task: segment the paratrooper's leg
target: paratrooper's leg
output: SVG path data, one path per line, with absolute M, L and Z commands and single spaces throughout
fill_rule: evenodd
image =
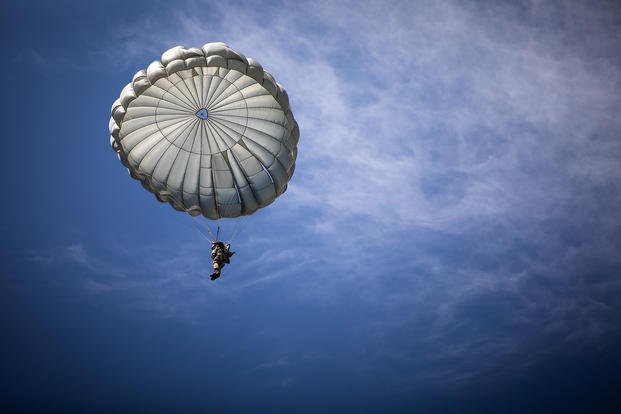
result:
M 213 262 L 213 266 L 214 272 L 213 272 L 210 277 L 212 281 L 213 280 L 217 279 L 220 275 L 221 268 L 219 262 L 215 260 Z

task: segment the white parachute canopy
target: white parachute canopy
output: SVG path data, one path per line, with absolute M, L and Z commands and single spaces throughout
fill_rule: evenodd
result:
M 287 93 L 259 63 L 231 49 L 224 43 L 209 43 L 200 48 L 175 47 L 163 53 L 162 57 L 137 73 L 112 106 L 112 116 L 109 124 L 112 147 L 133 178 L 138 180 L 161 201 L 168 202 L 175 208 L 195 216 L 201 214 L 211 219 L 247 215 L 270 204 L 285 191 L 294 171 L 299 130 L 290 108 Z

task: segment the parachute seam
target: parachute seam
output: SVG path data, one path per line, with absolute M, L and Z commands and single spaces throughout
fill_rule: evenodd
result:
M 226 96 L 225 97 L 224 95 L 226 91 L 228 91 L 231 87 L 235 88 L 237 92 L 240 92 L 239 88 L 235 84 L 236 81 L 240 79 L 240 77 L 245 75 L 240 72 L 233 70 L 229 70 L 225 76 L 223 80 L 227 82 L 228 84 L 218 95 L 218 96 L 213 99 L 210 103 L 210 107 L 214 108 L 213 107 L 218 105 L 218 104 L 233 94 Z M 226 76 L 228 76 L 228 74 L 233 72 L 237 72 L 242 76 L 239 77 L 231 82 Z M 223 95 L 224 97 L 220 99 Z
M 219 79 L 220 81 L 214 92 L 210 98 L 210 100 L 208 104 L 210 108 L 217 102 L 219 102 L 219 98 L 231 87 L 235 85 L 226 78 L 231 71 L 227 69 L 223 69 L 227 71 L 225 75 Z M 223 89 L 219 89 L 224 85 Z
M 135 164 L 139 165 L 142 161 L 157 145 L 163 141 L 168 141 L 164 138 L 159 130 L 157 130 L 153 133 L 146 137 L 137 144 L 130 150 L 127 153 L 127 159 L 132 161 Z M 146 152 L 140 160 L 133 154 L 136 149 L 146 143 L 146 142 L 153 137 L 155 137 L 153 143 L 150 148 L 147 149 Z M 159 135 L 161 136 L 158 140 L 157 137 Z
M 201 124 L 203 129 L 205 133 L 205 139 L 207 143 L 209 151 L 209 154 L 213 154 L 214 153 L 212 149 L 210 139 L 207 128 L 208 128 L 208 126 L 206 122 L 202 122 Z
M 185 181 L 187 174 L 188 168 L 190 164 L 190 159 L 192 156 L 192 152 L 189 152 L 188 161 L 187 161 L 183 176 L 181 182 L 180 189 L 182 192 L 182 196 L 181 196 L 183 203 L 183 204 L 186 209 L 188 208 L 183 194 L 183 190 L 185 187 Z M 196 142 L 197 134 L 192 134 L 194 135 L 192 143 L 192 148 Z M 200 130 L 200 125 L 197 125 L 197 131 Z M 174 167 L 174 162 L 173 165 Z M 172 171 L 172 166 L 171 169 Z
M 183 86 L 185 91 L 190 95 L 190 99 L 192 103 L 193 108 L 196 109 L 199 105 L 200 104 L 196 101 L 195 97 L 192 92 L 186 81 L 192 79 L 190 78 L 182 78 L 180 81 L 175 84 L 175 88 L 176 87 L 181 90 L 179 86 L 176 85 L 182 84 Z
M 257 159 L 262 166 L 264 167 L 270 178 L 274 184 L 274 188 L 277 195 L 280 194 L 277 187 L 276 182 L 273 177 L 269 170 L 273 165 L 277 163 L 283 170 L 288 176 L 288 170 L 280 161 L 277 156 L 280 151 L 284 146 L 280 141 L 279 144 L 279 150 L 277 154 L 273 154 L 272 152 L 268 151 L 274 158 L 268 169 L 255 154 L 252 150 L 248 149 Z M 261 145 L 255 141 L 247 137 L 243 138 L 250 140 L 258 146 L 265 148 Z M 286 182 L 285 185 L 286 188 Z
M 204 85 L 205 87 L 204 82 L 203 83 L 203 92 L 202 107 L 207 108 L 207 101 L 209 97 L 209 92 L 211 89 L 211 84 L 213 80 L 214 76 L 212 75 L 202 75 L 204 76 L 203 81 L 207 78 L 208 82 L 208 84 L 206 89 L 205 91 Z
M 237 88 L 237 91 L 241 97 L 240 99 L 236 99 L 229 102 L 223 103 L 231 97 L 236 96 L 236 94 L 232 94 L 212 104 L 211 107 L 212 111 L 216 111 L 223 107 L 233 104 L 239 101 L 245 101 L 245 99 L 250 99 L 242 92 L 249 87 L 246 87 L 242 89 Z M 266 96 L 265 94 L 261 95 L 256 95 L 251 98 Z M 254 84 L 250 86 L 255 86 Z M 246 106 L 248 105 L 244 102 Z
M 190 104 L 196 104 L 192 98 L 191 93 L 191 92 L 185 83 L 183 78 L 181 76 L 177 75 L 177 76 L 181 79 L 175 83 L 171 82 L 172 86 L 176 89 L 188 100 Z M 177 85 L 181 83 L 186 87 L 187 91 L 190 95 L 190 97 L 187 96 L 182 89 L 177 86 Z M 173 76 L 177 74 L 175 73 L 169 76 Z M 190 105 L 191 108 L 194 105 Z M 170 91 L 170 88 L 169 90 L 166 91 Z
M 197 110 L 201 108 L 202 95 L 199 95 L 198 89 L 196 85 L 195 80 L 198 76 L 200 76 L 197 71 L 192 68 L 193 73 L 196 73 L 196 76 L 192 75 L 190 79 L 189 80 L 191 84 L 194 89 L 195 95 L 194 94 L 196 104 L 198 109 Z
M 155 99 L 162 100 L 176 106 L 187 109 L 189 111 L 193 110 L 191 106 L 186 106 L 187 103 L 180 98 L 169 90 L 170 89 L 165 89 L 158 85 L 152 84 L 150 88 L 157 89 L 164 92 L 162 96 L 158 97 L 150 95 L 139 95 L 144 96 Z M 164 98 L 167 94 L 174 97 L 182 103 L 182 105 L 170 100 Z M 175 85 L 167 79 L 167 81 L 173 86 Z M 145 92 L 149 91 L 147 89 Z
M 212 154 L 220 153 L 225 150 L 220 147 L 220 143 L 216 140 L 215 133 L 213 130 L 213 122 L 209 119 L 205 124 L 208 130 L 209 135 L 210 147 L 212 150 Z M 216 148 L 217 151 L 213 151 L 212 143 Z
M 226 79 L 222 78 L 216 89 L 210 99 L 209 104 L 208 104 L 210 108 L 219 101 L 219 99 L 233 84 Z M 223 84 L 225 85 L 223 89 L 220 89 Z
M 221 135 L 218 131 L 217 124 L 215 123 L 211 123 L 210 126 L 210 130 L 213 132 L 214 136 L 214 141 L 218 143 L 218 148 L 220 148 L 221 147 L 220 142 L 226 148 L 222 148 L 219 152 L 224 152 L 233 147 L 236 143 L 235 139 L 229 135 L 225 133 Z M 225 140 L 225 138 L 232 140 L 234 143 L 233 145 L 229 145 L 228 141 Z
M 227 110 L 223 109 L 222 109 L 218 108 L 220 109 L 212 109 L 210 113 L 212 113 L 217 116 L 222 117 L 226 116 L 227 117 L 234 117 L 239 118 L 242 116 L 236 115 L 231 115 L 223 114 L 221 113 Z M 245 107 L 250 110 L 255 109 L 267 109 L 272 110 L 276 112 L 282 112 L 281 110 L 276 108 L 270 107 Z M 282 124 L 273 121 L 251 116 L 247 116 L 246 118 L 259 120 L 282 126 Z M 229 109 L 228 111 L 231 111 L 231 109 Z M 234 109 L 238 109 L 240 108 L 236 108 Z
M 171 124 L 166 126 L 162 128 L 159 124 L 157 120 L 158 119 L 154 119 L 154 124 L 150 124 L 151 126 L 155 125 L 156 129 L 154 132 L 157 132 L 161 134 L 163 139 L 172 144 L 172 142 L 167 138 L 165 133 L 161 130 L 177 125 L 175 124 L 184 124 L 184 125 L 192 121 L 187 119 L 171 123 Z M 133 131 L 123 137 L 123 141 L 131 135 L 139 132 L 148 127 L 144 126 Z M 154 134 L 149 134 L 152 135 Z
M 208 100 L 205 107 L 208 109 L 210 108 L 212 100 L 214 99 L 214 96 L 220 85 L 223 79 L 218 76 L 212 76 L 212 81 L 210 84 L 210 89 L 208 92 L 208 97 L 207 95 Z M 213 92 L 211 86 L 214 85 Z
M 239 170 L 240 170 L 246 181 L 246 185 L 243 187 L 248 187 L 252 195 L 254 202 L 257 207 L 260 205 L 258 201 L 255 193 L 249 180 L 249 178 L 246 172 L 241 165 L 239 159 L 232 150 L 229 152 L 233 158 L 236 163 Z M 242 208 L 242 212 L 244 211 L 244 207 L 249 208 L 242 200 L 241 195 L 239 188 L 237 188 L 239 200 L 240 200 L 240 204 Z M 238 184 L 234 174 L 233 176 L 235 180 L 237 186 Z M 251 211 L 256 211 L 257 208 L 255 208 Z
M 236 142 L 236 145 L 240 140 L 235 141 L 235 139 L 224 130 L 218 126 L 218 122 L 214 122 L 213 129 L 214 127 L 214 131 L 218 132 L 218 130 L 225 134 L 232 140 Z M 230 153 L 237 164 L 237 167 L 241 170 L 243 175 L 248 178 L 236 159 L 235 154 L 231 151 L 227 150 L 227 153 Z M 233 177 L 234 183 L 238 186 L 237 180 L 234 174 L 227 156 L 225 159 Z M 240 205 L 243 212 L 244 204 L 241 200 L 241 196 L 239 193 L 239 188 L 237 188 L 238 196 L 239 201 L 240 199 Z M 252 188 L 249 182 L 248 185 L 252 190 Z M 240 139 L 243 138 L 243 134 L 241 134 Z M 256 196 L 253 192 L 254 197 L 256 201 Z M 234 145 L 228 148 L 231 149 Z M 221 135 L 218 133 L 219 137 Z
M 235 144 L 228 147 L 227 149 L 232 147 L 240 141 L 244 136 L 244 134 L 247 128 L 244 125 L 244 129 L 242 133 L 240 133 L 236 132 L 233 128 L 228 127 L 220 122 L 216 119 L 213 119 L 211 125 L 214 130 L 214 131 L 218 130 L 220 131 L 235 143 Z M 224 128 L 226 128 L 231 131 L 235 133 L 240 135 L 238 140 L 233 135 L 228 133 Z M 217 134 L 221 137 L 223 135 L 219 134 Z M 237 124 L 240 125 L 242 124 Z
M 217 218 L 221 218 L 220 210 L 218 202 L 218 198 L 217 195 L 215 178 L 214 171 L 213 157 L 214 156 L 210 157 L 211 170 L 212 180 L 212 191 L 214 198 L 214 203 L 216 211 Z
M 239 205 L 240 205 L 240 215 L 243 210 L 244 206 L 243 202 L 242 202 L 238 186 L 237 180 L 234 173 L 228 156 L 223 156 L 224 160 L 228 167 L 231 174 L 236 191 Z M 236 162 L 235 157 L 232 151 L 227 150 L 225 154 L 231 154 L 231 155 Z M 239 169 L 239 165 L 237 165 L 238 167 Z
M 196 77 L 200 81 L 198 82 L 200 85 L 200 92 L 198 92 L 199 86 L 198 84 L 197 86 L 195 81 L 195 86 L 199 95 L 200 102 L 201 106 L 201 108 L 203 108 L 202 104 L 204 95 L 203 86 L 203 79 L 205 76 L 202 72 L 202 71 L 199 73 L 198 71 L 196 72 L 200 74 Z
M 203 126 L 201 122 L 200 129 L 200 138 L 199 142 L 200 148 L 199 160 L 198 175 L 196 193 L 197 191 L 197 203 L 202 215 L 205 216 L 202 206 L 201 197 L 201 186 L 202 166 L 202 162 L 203 156 L 202 151 L 202 147 L 203 141 L 202 143 Z M 201 82 L 202 84 L 202 79 Z
M 238 88 L 238 91 L 247 99 L 256 97 L 269 96 L 273 98 L 273 96 L 259 84 L 255 82 L 242 88 Z M 262 93 L 258 95 L 248 97 L 244 95 L 244 91 L 250 88 L 261 88 L 261 89 L 263 93 Z M 223 101 L 219 101 L 218 104 L 222 102 Z M 216 104 L 215 107 L 219 107 Z M 254 78 L 249 78 L 253 79 L 254 82 Z M 235 102 L 237 101 L 232 101 Z
M 229 147 L 227 145 L 227 148 L 223 150 L 219 151 L 229 169 L 229 171 L 233 177 L 234 183 L 235 181 L 234 176 L 232 172 L 229 164 L 227 158 L 222 154 L 226 153 Z M 215 125 L 213 125 L 213 123 L 209 122 L 210 130 L 213 130 L 214 134 L 218 136 L 226 146 L 226 141 L 224 141 L 221 134 L 215 129 Z M 216 192 L 215 189 L 220 187 L 216 187 L 215 183 L 215 179 L 214 181 L 214 192 Z M 214 140 L 218 146 L 219 149 L 220 147 L 214 136 Z M 232 139 L 230 136 L 228 137 Z
M 170 175 L 176 163 L 180 153 L 186 150 L 183 150 L 183 147 L 190 137 L 189 133 L 188 135 L 184 140 L 184 144 L 180 147 L 174 146 L 177 148 L 177 152 L 174 159 L 168 172 L 165 179 L 162 184 L 165 185 L 167 191 L 169 191 L 172 195 L 172 193 L 169 189 L 168 181 L 170 177 Z M 185 207 L 183 203 L 181 203 L 181 207 L 183 208 Z M 182 181 L 185 177 L 185 171 L 184 174 Z M 194 125 L 196 125 L 195 122 Z M 179 189 L 182 190 L 182 188 Z
M 183 129 L 178 132 L 180 133 L 176 135 L 174 139 L 170 140 L 168 135 L 164 133 L 163 129 L 166 129 L 176 124 L 174 123 L 165 127 L 160 126 L 160 123 L 157 118 L 157 111 L 158 107 L 156 108 L 155 123 L 159 131 L 170 144 L 177 146 L 174 142 L 192 123 L 195 119 L 192 119 L 190 115 L 186 115 L 183 117 L 178 117 L 181 119 L 178 123 L 186 122 Z M 165 120 L 163 122 L 172 121 L 170 120 Z
M 153 85 L 159 88 L 165 92 L 160 99 L 164 100 L 171 103 L 175 103 L 174 102 L 164 98 L 168 94 L 175 97 L 177 99 L 190 111 L 192 110 L 192 105 L 188 102 L 187 97 L 170 79 L 166 78 L 162 78 L 157 81 L 164 81 L 168 83 L 168 89 L 159 86 Z M 172 90 L 174 89 L 179 92 L 181 96 L 179 96 Z
M 168 146 L 162 153 L 156 162 L 153 168 L 153 172 L 150 174 L 154 173 L 165 154 L 171 146 L 173 146 L 179 150 L 181 149 L 175 145 L 173 145 L 167 138 L 166 140 L 169 144 Z M 152 175 L 150 176 L 157 182 L 163 185 L 165 184 L 165 182 L 161 182 L 153 177 L 152 177 Z M 184 128 L 177 136 L 178 138 L 181 134 L 181 133 L 188 127 L 184 127 Z M 161 131 L 160 132 L 161 134 L 165 136 Z M 139 169 L 141 163 L 142 165 L 142 161 L 139 165 Z M 146 159 L 146 154 L 145 157 Z
M 269 171 L 257 155 L 248 147 L 244 143 L 244 147 L 257 161 L 261 165 L 262 169 L 266 172 L 271 181 L 275 191 L 275 194 L 279 194 L 278 193 L 275 182 L 272 176 Z M 257 197 L 257 192 L 267 187 L 256 188 L 254 184 L 249 179 L 249 177 L 247 177 L 249 184 L 249 186 L 257 203 L 261 208 L 264 204 L 260 202 L 258 195 Z M 256 144 L 254 141 L 244 136 L 245 139 L 248 139 Z M 271 203 L 269 201 L 265 205 Z
M 250 130 L 258 133 L 268 138 L 276 141 L 281 143 L 281 141 L 261 130 L 252 127 L 247 125 L 247 122 L 244 126 L 244 131 L 242 135 L 243 138 L 249 138 L 245 134 L 246 130 Z M 221 119 L 220 117 L 213 120 L 218 122 L 218 124 L 222 124 L 230 129 L 232 129 L 225 124 L 230 123 L 240 125 L 242 124 L 225 119 Z M 278 123 L 270 122 L 273 124 L 282 127 L 286 134 L 286 128 Z M 261 119 L 253 117 L 248 117 L 248 119 L 252 119 L 261 120 Z

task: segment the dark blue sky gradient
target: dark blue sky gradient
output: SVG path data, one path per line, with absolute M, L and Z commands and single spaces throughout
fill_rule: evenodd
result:
M 621 412 L 621 199 L 621 7 L 611 2 L 497 2 L 376 4 L 372 2 L 241 2 L 77 1 L 35 2 L 11 1 L 0 6 L 3 161 L 3 197 L 0 230 L 0 413 L 88 412 L 93 413 L 616 413 Z M 210 261 L 204 223 L 163 205 L 128 176 L 109 147 L 108 126 L 111 104 L 134 73 L 177 44 L 192 47 L 219 40 L 261 62 L 287 89 L 301 132 L 297 169 L 287 193 L 254 216 L 222 223 L 226 238 L 240 228 L 233 244 L 237 254 L 216 283 L 208 280 Z

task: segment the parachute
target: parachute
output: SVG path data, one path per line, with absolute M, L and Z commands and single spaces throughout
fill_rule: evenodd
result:
M 163 53 L 161 58 L 136 74 L 113 104 L 109 126 L 111 146 L 131 176 L 137 180 L 160 201 L 169 203 L 177 210 L 186 212 L 193 216 L 201 215 L 214 220 L 248 215 L 270 204 L 285 191 L 295 169 L 299 129 L 291 111 L 287 93 L 258 62 L 235 51 L 223 43 L 207 43 L 201 48 L 174 47 Z

